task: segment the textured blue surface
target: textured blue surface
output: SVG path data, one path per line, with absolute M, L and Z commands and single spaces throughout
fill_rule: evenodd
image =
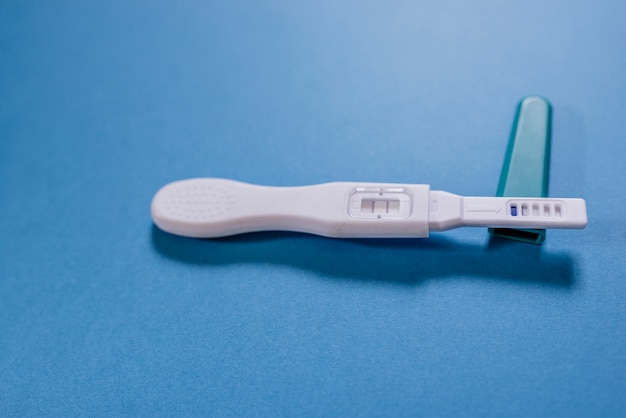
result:
M 625 3 L 620 1 L 316 2 L 38 2 L 2 1 L 0 11 L 0 416 L 142 415 L 287 416 L 623 416 L 626 406 L 626 225 L 622 211 L 626 204 L 626 102 Z M 210 241 L 179 238 L 153 228 L 149 215 L 150 198 L 164 183 L 188 177 L 213 176 L 270 185 L 300 185 L 332 181 L 422 182 L 458 194 L 494 195 L 517 100 L 528 94 L 542 94 L 554 104 L 551 196 L 586 197 L 591 222 L 585 231 L 549 231 L 544 247 L 490 240 L 485 229 L 463 229 L 421 240 L 337 240 L 287 233 L 264 233 Z

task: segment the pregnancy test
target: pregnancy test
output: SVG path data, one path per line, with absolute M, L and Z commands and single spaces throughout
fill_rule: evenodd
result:
M 170 183 L 160 189 L 153 198 L 151 210 L 154 223 L 164 231 L 181 236 L 201 238 L 214 238 L 259 231 L 294 231 L 336 238 L 427 238 L 430 232 L 438 232 L 460 227 L 583 229 L 587 224 L 586 202 L 579 198 L 480 197 L 459 195 L 431 189 L 427 184 L 406 184 L 339 182 L 293 187 L 274 187 L 255 185 L 227 179 L 211 178 L 196 178 Z

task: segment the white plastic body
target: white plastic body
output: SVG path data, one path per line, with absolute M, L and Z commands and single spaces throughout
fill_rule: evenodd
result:
M 253 185 L 226 179 L 198 178 L 170 183 L 157 192 L 153 200 L 151 210 L 155 225 L 167 232 L 190 237 L 213 238 L 258 231 L 294 231 L 338 238 L 398 238 L 407 237 L 424 238 L 429 236 L 429 231 L 443 231 L 462 226 L 525 228 L 584 228 L 587 223 L 586 205 L 583 199 L 484 197 L 465 197 L 441 191 L 431 191 L 429 185 L 417 184 L 362 183 L 342 182 L 296 187 L 272 187 Z
M 152 203 L 152 217 L 157 226 L 168 232 L 184 236 L 213 238 L 249 232 L 269 230 L 294 231 L 315 234 L 330 237 L 428 237 L 429 185 L 402 186 L 412 198 L 410 215 L 402 219 L 380 219 L 376 217 L 366 218 L 354 218 L 349 212 L 350 195 L 358 188 L 365 186 L 375 189 L 398 186 L 382 184 L 369 184 L 341 182 L 298 187 L 270 187 L 253 185 L 231 180 L 206 178 L 180 181 L 168 184 L 157 193 Z

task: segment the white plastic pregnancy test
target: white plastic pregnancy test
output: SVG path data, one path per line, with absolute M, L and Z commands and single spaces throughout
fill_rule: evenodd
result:
M 464 226 L 504 228 L 531 228 L 536 229 L 559 228 L 581 229 L 587 225 L 586 201 L 578 198 L 466 197 L 442 191 L 430 191 L 430 185 L 340 182 L 298 187 L 272 187 L 253 185 L 232 180 L 213 178 L 197 178 L 170 183 L 159 190 L 153 199 L 151 209 L 153 220 L 158 227 L 167 232 L 188 237 L 213 238 L 258 231 L 294 231 L 338 238 L 397 238 L 406 237 L 427 238 L 430 231 L 443 231 Z

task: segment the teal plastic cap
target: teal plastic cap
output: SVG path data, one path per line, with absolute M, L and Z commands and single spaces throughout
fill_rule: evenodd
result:
M 537 96 L 528 96 L 519 102 L 501 174 L 496 196 L 523 197 L 547 197 L 548 193 L 550 155 L 552 111 L 550 103 L 544 98 Z M 545 229 L 526 229 L 490 228 L 489 232 L 494 236 L 528 243 L 541 244 L 545 239 Z

